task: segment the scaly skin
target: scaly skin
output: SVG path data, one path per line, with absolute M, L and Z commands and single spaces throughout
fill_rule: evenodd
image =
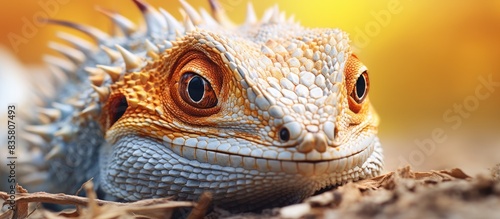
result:
M 47 163 L 50 191 L 74 192 L 85 181 L 94 176 L 99 189 L 105 193 L 105 198 L 130 201 L 157 197 L 174 196 L 181 200 L 195 200 L 204 191 L 212 191 L 214 204 L 235 211 L 245 211 L 284 205 L 297 202 L 323 188 L 378 175 L 382 167 L 382 150 L 377 135 L 378 118 L 367 97 L 369 85 L 367 69 L 351 51 L 347 34 L 337 29 L 309 29 L 280 17 L 277 7 L 268 10 L 261 21 L 256 21 L 251 8 L 246 23 L 236 27 L 231 25 L 216 2 L 211 2 L 216 20 L 204 13 L 200 15 L 186 3 L 182 2 L 187 15 L 182 25 L 162 11 L 164 17 L 149 5 L 135 0 L 147 21 L 147 30 L 142 32 L 117 14 L 102 10 L 122 28 L 125 37 L 109 37 L 93 28 L 60 21 L 53 22 L 77 28 L 96 38 L 101 47 L 95 50 L 83 51 L 84 46 L 73 39 L 68 40 L 81 50 L 64 53 L 74 61 L 75 73 L 67 84 L 60 87 L 62 94 L 51 101 L 68 104 L 55 106 L 61 113 L 51 124 L 24 128 L 42 137 L 52 150 L 44 149 L 50 159 Z M 85 60 L 76 60 L 77 53 L 87 55 Z M 36 142 L 35 137 L 28 135 L 29 142 Z M 60 65 L 54 72 L 65 71 Z

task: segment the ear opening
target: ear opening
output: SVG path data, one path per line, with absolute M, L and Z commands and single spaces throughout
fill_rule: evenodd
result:
M 128 105 L 126 97 L 122 94 L 117 94 L 119 95 L 114 96 L 109 105 L 109 114 L 108 114 L 110 117 L 108 121 L 109 121 L 109 127 L 110 127 L 120 119 L 124 114 L 128 108 Z

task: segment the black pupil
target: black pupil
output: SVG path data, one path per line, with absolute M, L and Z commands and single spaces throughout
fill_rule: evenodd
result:
M 356 86 L 356 94 L 359 99 L 362 99 L 364 97 L 366 90 L 366 84 L 365 77 L 366 76 L 362 75 L 357 79 Z
M 189 81 L 188 88 L 188 92 L 189 96 L 194 102 L 198 102 L 199 101 L 203 98 L 205 89 L 205 84 L 203 79 L 199 76 L 195 76 Z
M 283 141 L 288 141 L 290 137 L 290 134 L 288 129 L 286 128 L 282 128 L 279 133 L 280 139 Z

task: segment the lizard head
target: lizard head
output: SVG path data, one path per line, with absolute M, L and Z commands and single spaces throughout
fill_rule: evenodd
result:
M 100 174 L 104 191 L 116 197 L 128 200 L 174 195 L 181 199 L 194 199 L 204 191 L 214 192 L 214 201 L 230 206 L 255 205 L 247 209 L 272 206 L 298 201 L 322 188 L 377 175 L 381 171 L 382 161 L 381 148 L 377 136 L 378 118 L 368 98 L 370 85 L 368 70 L 351 51 L 347 34 L 337 29 L 308 29 L 293 22 L 271 21 L 250 23 L 237 27 L 224 28 L 220 25 L 199 24 L 197 28 L 188 23 L 182 36 L 159 38 L 151 37 L 132 52 L 118 47 L 123 57 L 122 70 L 109 86 L 110 92 L 104 99 L 100 122 L 106 136 L 106 144 L 102 150 L 100 162 L 103 167 Z M 99 66 L 107 72 L 119 71 L 109 66 Z

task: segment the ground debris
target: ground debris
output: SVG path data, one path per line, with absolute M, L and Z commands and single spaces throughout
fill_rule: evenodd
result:
M 423 172 L 412 172 L 408 166 L 374 178 L 347 184 L 305 200 L 311 207 L 311 210 L 300 215 L 289 216 L 290 212 L 283 208 L 280 215 L 288 218 L 500 218 L 500 181 L 494 179 L 495 175 L 492 170 L 492 176 L 484 176 L 470 177 L 458 168 L 447 170 Z
M 132 219 L 139 218 L 143 219 L 158 218 L 170 218 L 176 208 L 188 208 L 197 207 L 197 203 L 181 201 L 174 201 L 170 198 L 149 199 L 128 203 L 123 203 L 108 201 L 98 200 L 91 181 L 83 185 L 89 197 L 84 197 L 62 194 L 52 194 L 43 192 L 29 193 L 20 186 L 17 186 L 18 193 L 16 195 L 15 201 L 16 211 L 9 210 L 0 215 L 0 219 L 16 218 L 43 218 L 52 219 L 75 218 Z M 77 209 L 67 209 L 60 212 L 53 212 L 40 208 L 36 204 L 29 213 L 28 206 L 29 203 L 48 203 L 70 205 L 75 205 Z M 7 202 L 9 195 L 4 192 L 0 192 L 0 198 Z M 201 209 L 198 206 L 198 212 L 203 212 L 207 209 Z M 200 218 L 195 215 L 193 218 Z M 202 205 L 204 208 L 206 205 Z
M 500 218 L 500 163 L 491 169 L 491 174 L 471 177 L 458 168 L 447 170 L 420 172 L 412 172 L 408 166 L 373 178 L 347 184 L 308 198 L 301 203 L 280 208 L 266 209 L 259 213 L 240 213 L 236 214 L 216 208 L 204 218 L 228 218 L 233 219 L 274 218 L 352 218 L 356 219 L 371 218 L 458 218 Z M 210 207 L 210 194 L 203 194 L 198 203 L 174 201 L 168 198 L 144 200 L 131 203 L 120 203 L 98 200 L 90 184 L 84 186 L 89 198 L 62 194 L 36 193 L 29 193 L 20 186 L 17 190 L 16 203 L 18 208 L 17 212 L 8 211 L 0 215 L 0 219 L 6 218 L 23 218 L 27 215 L 31 218 L 47 218 L 51 219 L 62 218 L 170 218 L 175 208 L 185 208 L 194 209 L 189 216 L 183 213 L 182 217 L 195 218 L 202 218 Z M 42 208 L 28 209 L 26 204 L 38 202 L 76 205 L 76 209 L 59 212 L 50 212 Z M 7 200 L 8 194 L 0 191 L 0 199 Z

